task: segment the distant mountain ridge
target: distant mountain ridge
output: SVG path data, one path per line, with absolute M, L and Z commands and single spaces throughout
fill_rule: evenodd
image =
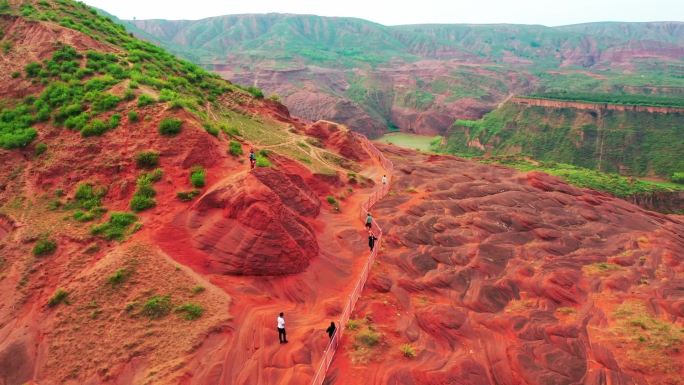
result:
M 552 27 L 536 25 L 493 24 L 489 25 L 437 24 L 386 26 L 361 19 L 287 14 L 250 14 L 221 16 L 206 19 L 181 21 L 153 20 L 123 21 L 129 31 L 240 84 L 261 87 L 268 94 L 277 94 L 295 115 L 311 120 L 324 119 L 341 122 L 373 138 L 391 130 L 430 134 L 447 133 L 456 119 L 478 119 L 513 95 L 555 93 L 583 93 L 663 95 L 679 98 L 684 96 L 684 22 L 659 22 L 637 23 L 608 22 Z

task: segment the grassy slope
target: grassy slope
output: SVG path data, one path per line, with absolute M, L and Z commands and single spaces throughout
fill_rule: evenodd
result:
M 447 143 L 446 150 L 450 152 L 477 155 L 484 153 L 467 145 L 468 140 L 476 138 L 484 145 L 490 145 L 493 155 L 521 153 L 542 161 L 552 161 L 573 164 L 592 169 L 636 175 L 656 175 L 667 177 L 684 169 L 684 160 L 679 154 L 684 153 L 684 139 L 681 134 L 681 114 L 652 114 L 648 113 L 608 111 L 601 117 L 594 113 L 570 109 L 547 109 L 540 107 L 527 107 L 509 103 L 487 115 L 480 121 L 456 121 L 454 130 Z

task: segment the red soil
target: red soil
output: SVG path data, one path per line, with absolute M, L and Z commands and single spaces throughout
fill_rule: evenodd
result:
M 355 312 L 361 329 L 369 328 L 380 334 L 380 342 L 372 348 L 363 343 L 358 330 L 347 333 L 329 373 L 327 384 L 675 384 L 684 382 L 683 330 L 684 326 L 684 222 L 681 217 L 656 214 L 607 195 L 572 187 L 553 177 L 540 173 L 523 174 L 500 166 L 484 165 L 451 157 L 427 156 L 387 146 L 383 148 L 397 169 L 390 195 L 372 209 L 384 230 L 384 246 Z M 415 358 L 405 358 L 398 347 L 410 343 L 416 352 Z

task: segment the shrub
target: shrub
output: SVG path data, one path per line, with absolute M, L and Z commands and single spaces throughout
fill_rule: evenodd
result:
M 39 239 L 36 243 L 33 249 L 33 254 L 36 256 L 43 256 L 51 254 L 55 252 L 57 248 L 57 245 L 55 241 L 50 239 Z
M 160 91 L 159 96 L 159 101 L 162 102 L 166 102 L 174 100 L 178 98 L 178 94 L 174 91 L 166 88 Z
M 113 129 L 119 126 L 121 118 L 120 114 L 113 114 L 109 119 L 107 123 L 108 127 L 108 129 Z
M 21 73 L 17 71 L 15 71 L 11 73 L 11 78 L 15 79 L 20 77 L 21 75 Z
M 137 107 L 142 107 L 155 103 L 156 101 L 153 97 L 146 94 L 143 94 L 138 97 Z
M 114 95 L 106 93 L 101 93 L 93 97 L 92 104 L 92 110 L 97 113 L 111 110 L 119 104 L 121 100 L 120 98 Z
M 240 143 L 236 141 L 231 141 L 229 145 L 229 153 L 235 157 L 243 155 L 243 152 L 242 147 Z
M 203 126 L 205 130 L 206 131 L 213 136 L 218 137 L 220 131 L 219 130 L 219 129 L 214 126 L 210 124 L 204 124 Z
M 109 129 L 108 125 L 103 121 L 99 119 L 95 119 L 80 130 L 82 137 L 86 137 L 99 136 L 103 134 Z
M 39 156 L 46 152 L 48 147 L 47 144 L 43 143 L 38 143 L 35 147 L 34 152 L 35 156 Z
M 68 300 L 69 292 L 66 291 L 60 288 L 58 288 L 51 298 L 48 301 L 47 305 L 50 307 L 54 307 L 62 303 L 69 304 Z
M 193 190 L 184 192 L 178 192 L 176 193 L 176 197 L 180 200 L 185 202 L 193 199 L 198 195 L 200 194 L 200 191 L 196 189 Z
M 142 314 L 152 319 L 157 319 L 161 318 L 165 316 L 171 311 L 172 305 L 170 296 L 166 295 L 167 296 L 154 296 L 149 298 L 143 305 Z
M 196 304 L 190 303 L 186 303 L 176 308 L 176 312 L 181 314 L 182 317 L 187 320 L 194 320 L 199 318 L 203 314 L 204 310 L 201 306 Z
M 73 219 L 79 222 L 87 222 L 92 220 L 95 218 L 95 214 L 89 211 L 87 212 L 83 212 L 85 211 L 77 210 L 73 215 Z
M 259 167 L 271 167 L 271 163 L 270 162 L 267 158 L 259 156 L 257 156 L 256 162 L 256 166 Z
M 369 347 L 375 346 L 380 340 L 380 335 L 376 332 L 370 329 L 371 328 L 366 328 L 357 334 L 355 338 L 357 342 L 361 343 Z
M 27 77 L 32 78 L 37 77 L 42 69 L 42 65 L 40 63 L 34 62 L 30 62 L 32 63 L 27 64 L 24 68 Z
M 153 198 L 142 195 L 134 195 L 130 202 L 130 208 L 136 212 L 140 212 L 152 208 L 156 206 L 156 202 Z
M 251 86 L 244 89 L 248 92 L 254 97 L 258 99 L 260 99 L 264 98 L 264 95 L 262 90 L 256 87 L 252 86 Z
M 159 130 L 160 134 L 168 136 L 173 136 L 178 134 L 181 130 L 182 126 L 182 122 L 180 119 L 170 118 L 165 118 L 160 122 L 159 126 Z
M 124 93 L 123 98 L 125 101 L 129 101 L 134 100 L 136 96 L 134 92 L 130 89 L 127 89 Z
M 205 186 L 205 180 L 206 174 L 205 170 L 201 167 L 200 166 L 196 166 L 191 169 L 190 177 L 190 181 L 193 187 L 200 188 Z
M 676 172 L 672 175 L 671 180 L 672 182 L 680 184 L 684 184 L 684 172 Z
M 140 119 L 139 118 L 137 111 L 129 111 L 128 114 L 128 119 L 130 123 L 136 122 Z
M 130 277 L 131 273 L 130 269 L 122 268 L 117 270 L 111 275 L 107 278 L 107 283 L 115 287 L 121 284 L 126 281 Z
M 81 114 L 67 118 L 64 124 L 67 128 L 76 130 L 81 131 L 88 123 L 89 118 L 87 113 L 81 113 Z
M 76 201 L 77 207 L 89 210 L 93 209 L 101 205 L 101 199 L 106 193 L 106 189 L 102 188 L 94 188 L 92 184 L 84 183 L 86 184 L 79 184 L 75 193 L 74 197 Z
M 408 344 L 405 344 L 401 345 L 400 349 L 403 355 L 408 358 L 412 358 L 416 356 L 415 350 L 412 345 Z
M 137 217 L 135 214 L 123 212 L 112 212 L 108 221 L 104 223 L 94 226 L 91 230 L 91 234 L 100 236 L 108 240 L 119 240 L 123 239 L 127 229 L 135 222 L 137 221 Z
M 206 290 L 205 287 L 201 286 L 197 285 L 199 286 L 194 286 L 191 290 L 191 291 L 193 295 L 197 295 L 205 291 Z
M 359 328 L 359 320 L 349 319 L 347 323 L 347 329 L 351 330 L 355 330 Z
M 154 151 L 146 151 L 136 154 L 136 164 L 138 168 L 146 169 L 150 169 L 156 167 L 159 163 L 159 153 Z
M 326 199 L 329 204 L 337 211 L 341 211 L 340 210 L 339 202 L 332 196 L 327 196 Z

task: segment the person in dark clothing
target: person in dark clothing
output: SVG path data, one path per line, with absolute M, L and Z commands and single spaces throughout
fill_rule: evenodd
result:
M 284 314 L 282 311 L 277 318 L 277 327 L 279 335 L 279 341 L 281 344 L 286 343 L 288 343 L 286 336 L 285 323 Z
M 370 251 L 372 252 L 374 248 L 376 240 L 377 241 L 378 238 L 376 237 L 375 236 L 372 231 L 369 231 L 369 234 L 368 239 Z
M 249 157 L 251 168 L 252 169 L 254 169 L 256 161 L 256 156 L 254 150 L 255 149 L 250 149 Z
M 326 329 L 327 334 L 328 334 L 330 339 L 332 339 L 336 331 L 336 327 L 334 322 L 331 322 L 330 326 Z
M 370 230 L 372 226 L 372 221 L 373 219 L 370 213 L 368 213 L 366 219 L 366 221 L 365 226 Z

